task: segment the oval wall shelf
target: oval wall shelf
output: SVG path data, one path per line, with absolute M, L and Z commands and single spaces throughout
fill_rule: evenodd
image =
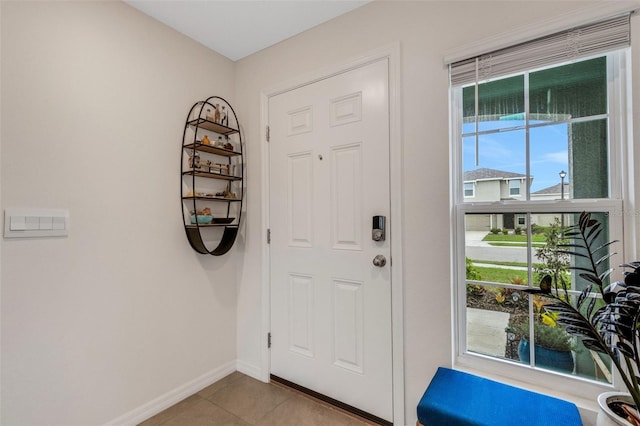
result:
M 238 119 L 231 105 L 224 98 L 212 96 L 203 101 L 196 102 L 189 111 L 184 129 L 181 151 L 181 200 L 184 226 L 188 241 L 193 249 L 199 253 L 217 256 L 227 253 L 235 242 L 241 222 L 243 201 L 245 195 L 243 142 Z

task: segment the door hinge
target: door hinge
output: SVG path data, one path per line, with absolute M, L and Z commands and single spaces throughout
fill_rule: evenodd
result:
M 267 229 L 267 244 L 270 244 L 271 240 L 271 230 L 269 229 Z
M 269 142 L 270 142 L 270 126 L 267 125 L 266 128 L 266 141 Z
M 267 342 L 268 348 L 271 348 L 271 334 L 269 331 L 267 338 Z

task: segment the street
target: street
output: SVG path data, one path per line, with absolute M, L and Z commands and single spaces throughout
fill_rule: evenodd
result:
M 478 262 L 487 261 L 516 262 L 527 263 L 527 256 L 526 247 L 516 247 L 492 246 L 487 242 L 481 240 L 488 232 L 480 231 L 466 231 L 466 257 Z M 535 248 L 533 254 L 533 263 L 542 263 L 535 256 Z

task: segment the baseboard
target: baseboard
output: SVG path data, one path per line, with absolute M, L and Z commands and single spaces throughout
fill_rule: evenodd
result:
M 240 360 L 236 360 L 236 367 L 237 371 L 253 378 L 260 381 L 265 382 L 269 382 L 268 375 L 265 378 L 260 367 Z
M 184 384 L 137 408 L 115 419 L 104 424 L 104 426 L 134 426 L 168 408 L 191 395 L 192 395 L 230 374 L 236 371 L 236 361 L 231 361 L 191 381 Z

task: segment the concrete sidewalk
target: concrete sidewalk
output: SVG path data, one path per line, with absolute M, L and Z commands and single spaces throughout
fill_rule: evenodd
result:
M 509 323 L 510 314 L 503 312 L 494 311 L 472 308 L 467 308 L 467 350 L 473 352 L 500 357 L 505 357 L 505 353 L 507 338 L 505 329 Z

